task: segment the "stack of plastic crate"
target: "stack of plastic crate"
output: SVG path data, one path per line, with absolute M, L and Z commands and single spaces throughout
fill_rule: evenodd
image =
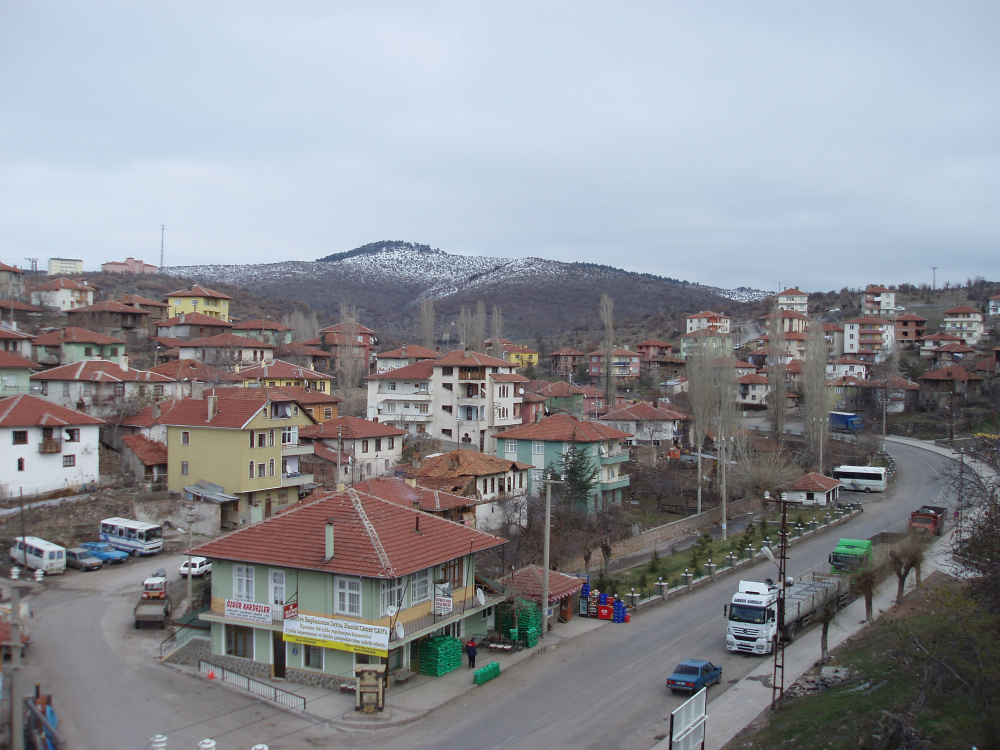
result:
M 442 676 L 462 666 L 462 657 L 463 649 L 460 640 L 449 636 L 434 636 L 421 645 L 419 657 L 419 674 L 434 676 Z

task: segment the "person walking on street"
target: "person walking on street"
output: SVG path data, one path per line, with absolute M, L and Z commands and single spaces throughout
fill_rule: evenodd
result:
M 475 664 L 477 652 L 475 641 L 471 639 L 466 644 L 465 648 L 469 661 L 469 669 L 475 669 Z

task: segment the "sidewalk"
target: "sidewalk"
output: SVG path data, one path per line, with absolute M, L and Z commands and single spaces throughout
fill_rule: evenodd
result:
M 431 711 L 443 706 L 477 687 L 474 683 L 472 674 L 463 658 L 463 666 L 441 677 L 434 677 L 417 674 L 398 687 L 391 687 L 385 694 L 386 709 L 380 714 L 368 715 L 354 712 L 355 696 L 353 692 L 343 693 L 322 688 L 301 686 L 291 682 L 269 682 L 276 687 L 306 698 L 306 710 L 298 713 L 316 722 L 323 722 L 346 729 L 366 729 L 371 730 L 400 726 L 421 719 Z M 493 654 L 481 648 L 477 658 L 477 668 L 496 660 L 500 666 L 502 681 L 507 670 L 571 640 L 605 625 L 611 621 L 582 618 L 576 618 L 556 627 L 535 647 L 508 655 Z M 201 679 L 206 679 L 195 667 L 167 664 L 168 666 Z M 219 685 L 243 695 L 251 694 L 218 680 Z
M 769 710 L 772 697 L 773 655 L 761 661 L 756 669 L 708 705 L 705 750 L 720 750 L 763 712 Z M 785 650 L 785 685 L 786 689 L 815 665 L 821 652 L 821 628 L 815 627 L 804 634 Z M 863 596 L 838 613 L 828 633 L 828 646 L 831 651 L 865 627 L 865 604 Z M 936 570 L 948 570 L 948 551 L 954 530 L 953 528 L 930 548 L 922 568 L 922 574 L 925 578 Z M 895 579 L 890 577 L 873 600 L 873 612 L 876 619 L 895 604 Z M 669 738 L 653 746 L 661 750 L 669 748 Z M 907 593 L 915 587 L 915 577 L 911 575 L 906 586 Z

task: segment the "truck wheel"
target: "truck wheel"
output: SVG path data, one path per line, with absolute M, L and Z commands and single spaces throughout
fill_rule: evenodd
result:
M 870 487 L 866 487 L 865 486 L 864 491 L 866 494 L 870 494 L 872 491 Z
M 785 640 L 787 644 L 793 642 L 797 634 L 798 627 L 797 623 L 794 622 L 786 626 L 784 634 Z

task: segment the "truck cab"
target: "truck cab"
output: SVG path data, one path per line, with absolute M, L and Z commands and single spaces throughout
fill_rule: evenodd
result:
M 155 575 L 144 580 L 141 599 L 145 600 L 154 599 L 167 599 L 167 581 L 165 569 L 161 568 L 156 571 Z
M 831 574 L 850 574 L 858 571 L 871 561 L 872 551 L 872 542 L 868 540 L 857 540 L 841 538 L 833 553 L 829 555 L 828 560 L 831 565 Z
M 730 604 L 725 606 L 724 613 L 728 618 L 726 644 L 727 651 L 757 654 L 770 653 L 776 632 L 777 624 L 777 615 L 776 606 L 778 589 L 771 580 L 764 583 L 749 581 L 740 581 L 738 592 L 734 594 Z

